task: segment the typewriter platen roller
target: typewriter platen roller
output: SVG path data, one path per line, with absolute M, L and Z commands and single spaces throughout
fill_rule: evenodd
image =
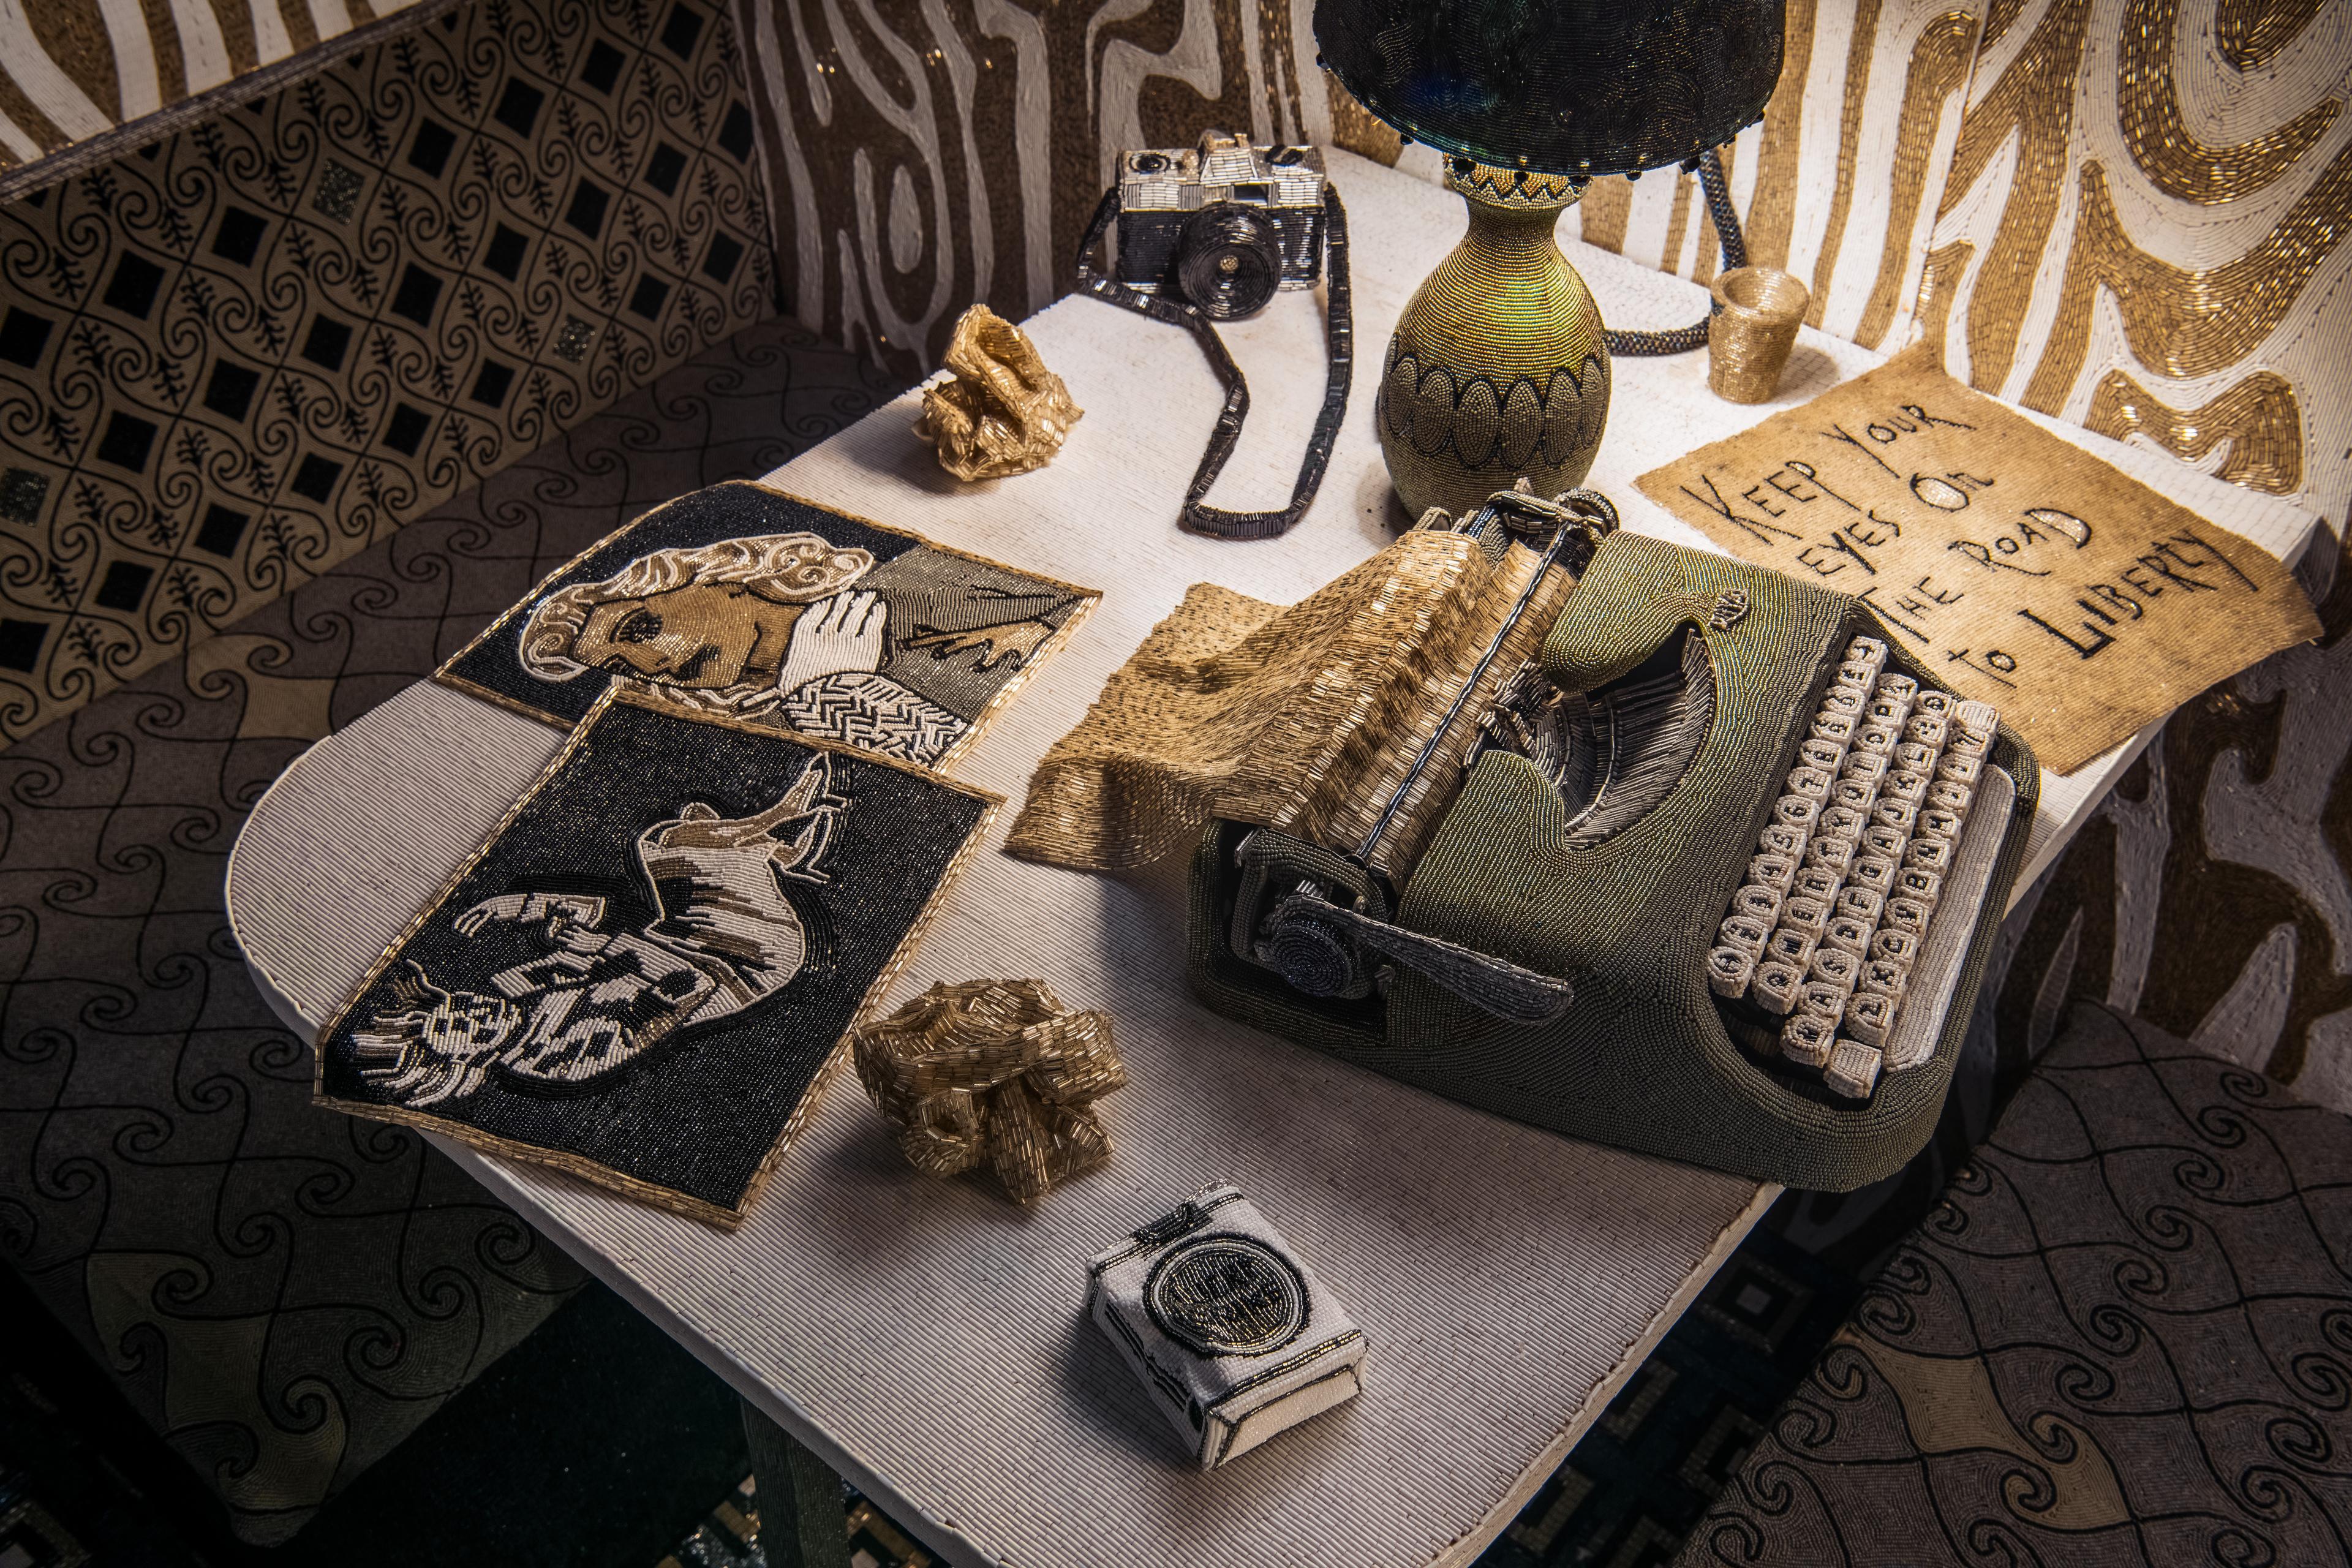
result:
M 1737 561 L 1616 531 L 1606 501 L 1581 491 L 1554 502 L 1501 494 L 1470 520 L 1424 520 L 1526 556 L 1520 595 L 1489 616 L 1454 696 L 1308 821 L 1222 798 L 1192 866 L 1189 966 L 1195 990 L 1215 1009 L 1465 1102 L 1564 1132 L 1797 1185 L 1847 1190 L 1899 1168 L 1931 1133 L 2033 815 L 2039 775 L 2030 751 L 1987 710 L 1939 689 L 1858 602 Z

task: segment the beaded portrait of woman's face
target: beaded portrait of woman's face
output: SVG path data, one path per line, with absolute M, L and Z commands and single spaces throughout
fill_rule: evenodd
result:
M 961 751 L 1093 604 L 1096 594 L 951 551 L 747 483 L 715 486 L 646 515 L 572 563 L 443 668 L 442 680 L 558 723 L 571 724 L 614 679 L 672 706 L 833 740 L 930 766 Z

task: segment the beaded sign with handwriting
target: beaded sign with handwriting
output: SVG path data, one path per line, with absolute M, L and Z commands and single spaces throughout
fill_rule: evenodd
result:
M 1930 361 L 1906 356 L 1639 479 L 1640 489 L 1740 556 L 1858 596 L 1956 691 L 1994 703 L 2053 772 L 2072 773 L 2196 693 L 2320 629 L 2305 595 L 2280 563 L 2253 543 L 2190 512 L 2094 456 L 1948 377 Z

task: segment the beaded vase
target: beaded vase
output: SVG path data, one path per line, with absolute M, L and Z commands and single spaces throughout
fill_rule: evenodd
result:
M 1583 193 L 1581 179 L 1496 168 L 1457 158 L 1449 166 L 1448 185 L 1465 199 L 1470 225 L 1463 240 L 1423 283 L 1402 314 L 1386 353 L 1376 414 L 1380 438 L 1396 492 L 1415 518 L 1433 505 L 1457 514 L 1475 510 L 1489 494 L 1526 478 L 1538 495 L 1550 496 L 1581 484 L 1603 434 L 1610 399 L 1610 363 L 1599 309 L 1554 237 L 1559 218 Z

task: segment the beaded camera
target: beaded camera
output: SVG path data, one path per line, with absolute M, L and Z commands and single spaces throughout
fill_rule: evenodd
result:
M 1483 551 L 1412 611 L 1413 684 L 1359 689 L 1335 674 L 1316 690 L 1345 713 L 1401 713 L 1393 736 L 1325 779 L 1311 812 L 1253 820 L 1245 799 L 1225 795 L 1193 862 L 1190 977 L 1211 1007 L 1462 1101 L 1559 1131 L 1794 1185 L 1845 1191 L 1897 1170 L 1931 1134 L 2034 815 L 2039 773 L 2031 752 L 1990 708 L 1941 689 L 1860 601 L 1726 557 L 1617 531 L 1601 499 L 1575 491 L 1559 504 L 1504 493 L 1460 521 L 1435 512 L 1420 526 L 1476 535 Z M 1456 599 L 1493 562 L 1477 604 Z
M 1311 146 L 1256 147 L 1242 137 L 1210 131 L 1196 149 L 1160 149 L 1126 152 L 1119 165 L 1117 280 L 1141 292 L 1173 295 L 1218 321 L 1245 317 L 1263 308 L 1277 289 L 1311 288 L 1320 278 L 1323 264 L 1326 178 L 1320 151 Z

